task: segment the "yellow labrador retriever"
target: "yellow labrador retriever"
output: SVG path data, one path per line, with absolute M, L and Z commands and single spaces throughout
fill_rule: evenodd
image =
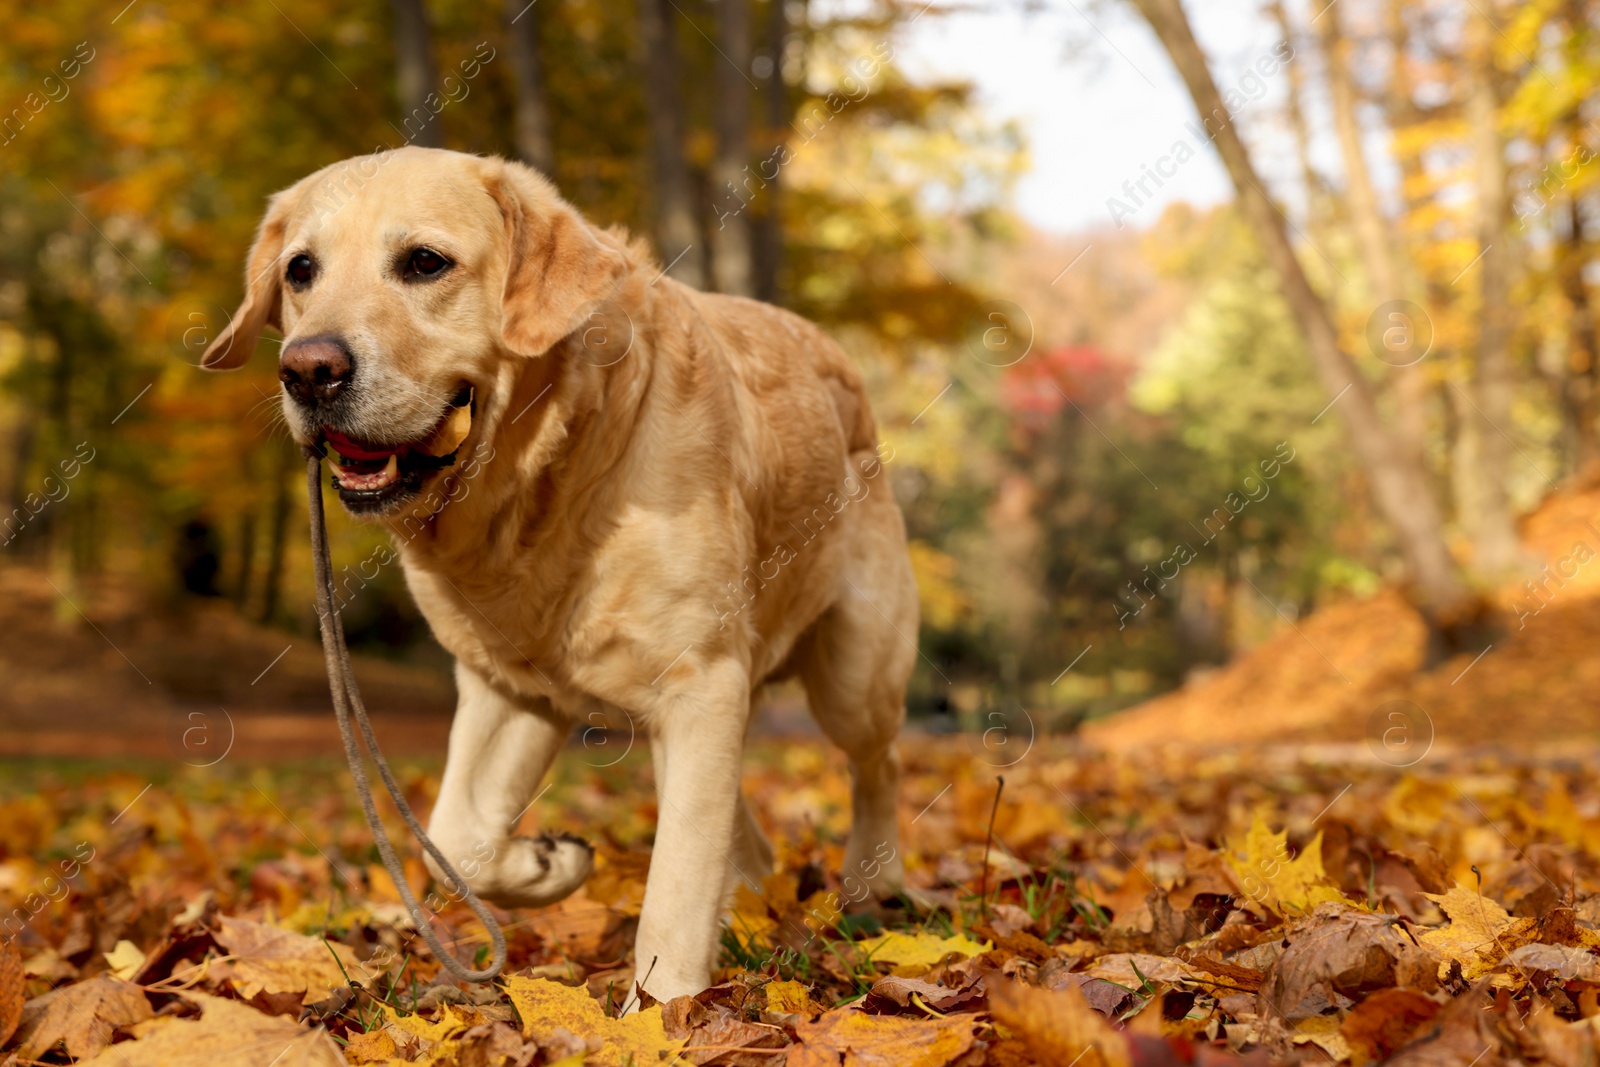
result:
M 597 712 L 632 724 L 651 745 L 660 816 L 634 954 L 637 978 L 659 1000 L 704 989 L 716 962 L 720 910 L 737 877 L 756 885 L 772 869 L 772 852 L 740 791 L 740 762 L 754 702 L 764 683 L 798 675 L 820 728 L 848 754 L 854 785 L 846 874 L 881 898 L 900 891 L 895 740 L 916 650 L 917 600 L 900 513 L 887 484 L 867 396 L 847 356 L 814 324 L 757 301 L 698 292 L 668 278 L 640 245 L 590 225 L 534 170 L 499 159 L 410 147 L 329 166 L 273 197 L 248 258 L 244 301 L 204 358 L 212 369 L 241 366 L 268 325 L 282 332 L 283 412 L 297 441 L 328 445 L 334 485 L 347 509 L 388 525 L 414 598 L 456 663 L 459 701 L 430 832 L 478 893 L 504 906 L 542 906 L 575 891 L 591 871 L 592 850 L 572 837 L 513 837 L 514 826 L 574 726 Z

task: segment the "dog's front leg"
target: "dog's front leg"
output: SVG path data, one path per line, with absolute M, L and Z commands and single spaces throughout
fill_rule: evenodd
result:
M 509 700 L 468 667 L 457 664 L 458 709 L 450 732 L 447 763 L 429 825 L 429 834 L 468 885 L 484 898 L 503 906 L 541 906 L 564 898 L 581 885 L 592 869 L 592 849 L 579 838 L 547 834 L 534 838 L 511 836 L 515 826 L 571 728 L 544 700 L 520 704 Z M 454 888 L 429 856 L 428 867 L 452 892 Z
M 663 701 L 652 717 L 651 734 L 659 804 L 658 823 L 636 943 L 636 980 L 658 1001 L 698 992 L 709 986 L 716 959 L 725 874 L 732 860 L 744 733 L 749 709 L 748 680 L 742 667 L 727 661 L 708 667 L 677 696 Z

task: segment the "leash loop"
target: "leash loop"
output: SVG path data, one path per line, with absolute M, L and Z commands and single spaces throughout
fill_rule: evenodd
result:
M 382 754 L 357 685 L 334 596 L 321 485 L 321 452 L 313 445 L 306 448 L 308 502 L 321 638 L 335 713 L 355 787 L 385 867 L 430 950 L 448 972 L 458 980 L 479 983 L 491 981 L 500 974 L 508 958 L 505 936 L 494 916 L 422 828 Z M 352 723 L 352 715 L 386 789 L 413 837 L 422 845 L 488 930 L 494 948 L 490 966 L 482 970 L 469 969 L 445 949 L 407 883 L 400 861 L 378 815 Z

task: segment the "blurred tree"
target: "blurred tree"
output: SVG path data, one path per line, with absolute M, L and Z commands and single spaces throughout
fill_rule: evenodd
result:
M 1460 637 L 1457 627 L 1477 621 L 1478 607 L 1446 545 L 1443 518 L 1425 472 L 1406 456 L 1383 421 L 1364 375 L 1341 345 L 1329 308 L 1310 284 L 1289 241 L 1281 214 L 1261 185 L 1178 0 L 1134 0 L 1137 7 L 1155 31 L 1183 79 L 1229 173 L 1244 210 L 1279 275 L 1287 299 L 1306 336 L 1309 352 L 1331 403 L 1336 400 L 1348 428 L 1352 450 L 1360 458 L 1379 509 L 1389 523 L 1409 564 L 1417 599 L 1430 624 L 1432 657 L 1453 651 Z
M 444 142 L 436 111 L 429 104 L 440 100 L 440 85 L 433 55 L 429 19 L 424 0 L 391 0 L 393 8 L 397 99 L 400 107 L 401 123 L 397 128 L 406 142 L 425 147 L 441 147 Z
M 677 38 L 676 7 L 668 0 L 637 0 L 638 26 L 654 169 L 652 186 L 656 200 L 655 227 L 657 249 L 671 276 L 688 285 L 702 289 L 706 284 L 705 256 L 696 219 L 698 215 L 685 151 L 686 121 Z
M 549 176 L 555 173 L 548 107 L 544 85 L 544 73 L 538 29 L 539 12 L 536 0 L 505 0 L 504 16 L 515 90 L 515 142 L 517 157 Z
M 757 88 L 749 76 L 751 51 L 749 0 L 714 0 L 719 63 L 713 63 L 716 90 L 714 104 L 717 144 L 711 172 L 712 218 L 710 224 L 713 278 L 718 291 L 749 297 L 755 292 L 752 240 L 747 201 L 756 195 L 758 177 L 749 173 L 750 155 L 751 94 Z

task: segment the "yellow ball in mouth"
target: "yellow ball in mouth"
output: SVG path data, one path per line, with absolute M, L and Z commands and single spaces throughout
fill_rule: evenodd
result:
M 467 405 L 451 408 L 431 435 L 414 446 L 415 450 L 431 456 L 438 457 L 449 455 L 457 450 L 470 432 L 473 419 L 470 401 Z

